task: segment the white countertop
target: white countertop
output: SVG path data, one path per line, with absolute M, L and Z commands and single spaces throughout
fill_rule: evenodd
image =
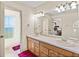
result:
M 75 44 L 77 43 L 74 44 L 68 43 L 64 41 L 60 38 L 52 37 L 48 37 L 40 35 L 36 35 L 32 34 L 30 35 L 29 33 L 27 36 L 38 40 L 41 41 L 45 42 L 49 44 L 54 45 L 61 48 L 68 50 L 75 53 L 79 54 L 79 45 Z

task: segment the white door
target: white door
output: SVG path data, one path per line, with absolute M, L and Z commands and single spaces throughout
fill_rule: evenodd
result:
M 16 57 L 20 52 L 20 48 L 16 54 L 17 49 L 15 52 L 12 48 L 13 47 L 20 45 L 21 33 L 21 21 L 20 23 L 21 20 L 20 15 L 20 11 L 12 10 L 14 9 L 5 8 L 5 14 L 4 12 L 5 15 L 4 28 L 5 33 L 4 31 L 5 35 L 5 56 L 8 57 L 8 56 L 11 57 Z
M 4 29 L 3 31 L 4 27 L 3 28 L 4 24 L 4 8 L 2 3 L 0 1 L 0 57 L 3 57 L 4 55 L 4 39 L 3 37 L 4 35 L 3 36 L 4 32 L 3 34 Z

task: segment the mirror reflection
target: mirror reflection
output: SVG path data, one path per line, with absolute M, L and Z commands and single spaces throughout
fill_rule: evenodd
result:
M 61 18 L 55 18 L 51 15 L 53 14 L 45 14 L 45 16 L 39 18 L 43 21 L 41 22 L 42 24 L 42 30 L 41 34 L 46 35 L 53 36 L 54 35 L 61 36 L 62 34 L 62 27 L 61 29 L 62 25 Z
M 78 2 L 73 1 L 71 2 L 67 2 L 64 4 L 60 4 L 60 6 L 56 6 L 56 8 L 52 8 L 52 10 L 53 11 L 49 10 L 48 11 L 44 13 L 43 11 L 39 12 L 39 17 L 37 16 L 35 21 L 34 22 L 34 29 L 36 34 L 45 35 L 45 36 L 49 36 L 53 37 L 54 36 L 61 37 L 61 36 L 65 38 L 70 39 L 72 36 L 72 38 L 76 37 L 74 38 L 79 38 L 78 36 L 79 34 L 79 25 L 78 12 L 79 14 L 78 7 L 79 7 L 77 3 Z

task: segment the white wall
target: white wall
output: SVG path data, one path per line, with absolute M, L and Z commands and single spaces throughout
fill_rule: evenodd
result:
M 56 8 L 56 6 L 60 5 L 61 4 L 65 4 L 65 2 L 63 1 L 48 1 L 44 3 L 45 4 L 40 5 L 32 10 L 36 11 L 34 12 L 37 13 L 40 11 L 46 12 Z
M 27 49 L 27 43 L 26 36 L 28 32 L 28 30 L 27 24 L 29 24 L 31 18 L 30 18 L 32 14 L 32 9 L 30 7 L 26 6 L 22 6 L 22 5 L 11 2 L 4 2 L 5 6 L 9 8 L 13 8 L 13 9 L 21 11 L 22 17 L 22 35 L 21 33 L 22 37 L 22 41 L 21 39 L 22 46 L 21 47 L 22 49 L 21 50 L 23 51 Z M 29 31 L 32 32 L 30 29 Z

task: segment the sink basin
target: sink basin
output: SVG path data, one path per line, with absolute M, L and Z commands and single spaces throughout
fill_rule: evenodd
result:
M 63 46 L 70 47 L 76 47 L 78 45 L 68 43 L 67 44 L 63 44 Z
M 70 47 L 74 47 L 79 46 L 79 44 L 76 43 L 70 40 L 58 40 L 58 42 L 61 46 Z

